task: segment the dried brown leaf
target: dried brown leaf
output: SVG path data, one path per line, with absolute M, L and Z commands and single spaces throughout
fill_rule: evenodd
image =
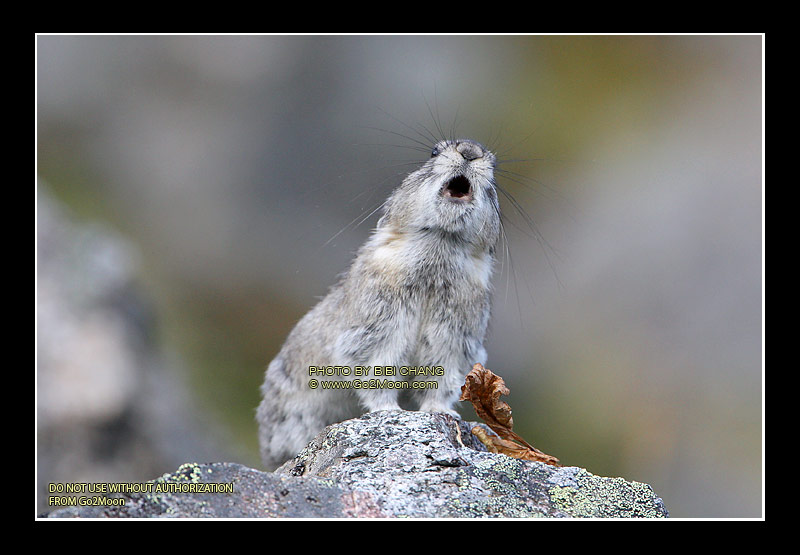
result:
M 510 391 L 502 378 L 479 364 L 475 364 L 465 379 L 465 385 L 461 387 L 461 401 L 471 401 L 476 413 L 499 437 L 495 437 L 488 434 L 482 428 L 476 427 L 472 431 L 491 452 L 499 452 L 519 459 L 539 461 L 558 466 L 558 459 L 542 452 L 532 446 L 512 430 L 513 426 L 512 412 L 510 406 L 500 399 L 500 395 L 508 395 Z
M 487 448 L 491 453 L 501 453 L 514 458 L 542 462 L 558 467 L 559 460 L 555 457 L 546 454 L 515 442 L 491 435 L 485 430 L 479 426 L 474 426 L 471 431 Z
M 512 411 L 509 405 L 498 398 L 502 395 L 508 395 L 510 391 L 501 377 L 496 375 L 478 363 L 474 365 L 472 369 L 465 378 L 465 384 L 461 388 L 461 394 L 460 401 L 470 401 L 475 409 L 477 415 L 483 420 L 501 437 L 512 429 L 513 425 Z

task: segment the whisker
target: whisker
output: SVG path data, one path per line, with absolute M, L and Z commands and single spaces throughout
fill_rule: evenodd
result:
M 395 131 L 383 129 L 375 127 L 367 126 L 361 126 L 361 128 L 379 131 L 400 137 L 411 141 L 419 145 L 426 151 L 430 150 L 428 143 L 418 139 L 406 135 Z M 416 130 L 412 129 L 410 130 L 414 131 L 424 138 L 426 138 Z
M 368 219 L 379 210 L 386 204 L 386 199 L 377 205 L 374 209 L 369 212 L 366 216 L 362 217 L 367 211 L 363 211 L 358 216 L 345 226 L 338 232 L 325 242 L 322 246 L 323 249 L 334 240 L 346 230 L 352 226 L 357 220 L 358 222 L 354 227 L 358 227 L 365 221 Z
M 497 188 L 509 201 L 514 208 L 527 224 L 531 232 L 531 236 L 543 247 L 542 250 L 548 265 L 551 269 L 559 286 L 563 288 L 563 284 L 560 279 L 553 263 L 548 253 L 548 249 L 555 256 L 560 259 L 559 255 L 555 248 L 544 238 L 533 219 L 523 208 L 512 194 L 498 185 Z M 528 234 L 523 228 L 517 228 L 527 235 Z

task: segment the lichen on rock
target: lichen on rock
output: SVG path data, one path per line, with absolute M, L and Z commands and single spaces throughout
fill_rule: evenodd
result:
M 663 502 L 648 485 L 617 478 L 598 477 L 581 468 L 551 466 L 541 462 L 515 459 L 499 453 L 491 453 L 469 432 L 474 425 L 445 414 L 395 410 L 375 412 L 325 428 L 303 451 L 270 474 L 231 463 L 185 465 L 160 480 L 194 483 L 234 483 L 233 493 L 206 494 L 168 493 L 155 498 L 131 493 L 125 506 L 102 509 L 67 508 L 52 512 L 49 516 L 277 518 L 484 518 L 583 517 L 616 518 L 669 516 Z

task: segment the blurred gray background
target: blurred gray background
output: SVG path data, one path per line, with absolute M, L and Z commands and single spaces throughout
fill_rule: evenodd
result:
M 763 508 L 763 281 L 762 36 L 38 36 L 37 41 L 38 176 L 38 483 L 61 481 L 140 481 L 174 469 L 171 464 L 213 457 L 259 467 L 254 414 L 264 370 L 293 325 L 335 281 L 378 218 L 368 215 L 414 165 L 427 159 L 434 137 L 452 133 L 482 141 L 504 160 L 499 182 L 519 207 L 503 198 L 509 249 L 498 267 L 488 366 L 506 379 L 517 432 L 541 450 L 597 474 L 651 483 L 674 517 L 761 517 Z M 90 436 L 79 411 L 118 387 L 92 392 L 114 369 L 89 348 L 69 367 L 86 379 L 85 400 L 60 413 L 51 409 L 75 380 L 52 378 L 48 364 L 71 340 L 46 331 L 54 320 L 43 273 L 43 209 L 56 204 L 76 226 L 104 230 L 128 243 L 137 296 L 147 305 L 148 339 L 160 360 L 152 391 L 186 390 L 185 402 L 204 423 L 194 434 L 214 445 L 167 440 L 174 452 L 162 467 L 149 461 L 100 472 L 100 455 L 134 427 L 141 441 L 168 421 L 177 437 L 189 438 L 191 425 L 165 414 L 150 427 L 138 428 L 140 413 Z M 178 393 L 164 395 L 163 403 L 174 409 Z M 92 446 L 76 459 L 64 454 Z

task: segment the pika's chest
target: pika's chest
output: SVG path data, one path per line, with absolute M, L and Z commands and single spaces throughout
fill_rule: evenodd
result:
M 381 271 L 395 286 L 420 290 L 433 290 L 455 288 L 468 288 L 485 289 L 489 288 L 493 267 L 493 257 L 490 252 L 454 238 L 432 234 L 422 234 L 412 235 L 387 232 L 379 233 L 375 237 L 370 256 L 370 264 Z

